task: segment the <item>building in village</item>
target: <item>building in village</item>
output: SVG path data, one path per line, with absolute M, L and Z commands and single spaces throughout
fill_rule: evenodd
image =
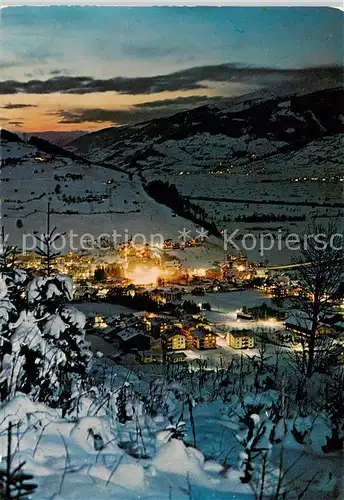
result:
M 189 316 L 184 319 L 181 324 L 181 327 L 186 340 L 186 349 L 190 349 L 194 347 L 193 342 L 192 331 L 200 327 L 203 327 L 203 324 L 201 320 L 192 316 Z
M 179 259 L 175 258 L 173 259 L 164 261 L 164 264 L 163 264 L 165 268 L 173 268 L 180 269 L 181 267 L 181 263 Z
M 136 359 L 139 363 L 144 364 L 158 363 L 162 363 L 163 359 L 163 353 L 161 350 L 149 349 L 151 350 L 141 351 L 136 355 Z
M 343 334 L 344 332 L 344 319 L 342 314 L 336 313 L 332 313 L 334 314 L 330 314 L 322 316 L 321 319 L 322 323 L 327 326 L 330 327 L 333 332 L 339 334 Z
M 147 332 L 149 332 L 152 337 L 157 338 L 161 337 L 161 336 L 166 330 L 172 326 L 171 318 L 158 316 L 149 317 L 149 316 L 145 318 L 145 322 L 147 326 Z
M 190 330 L 190 334 L 192 338 L 192 345 L 197 349 L 202 350 L 211 349 L 215 349 L 217 346 L 216 342 L 217 336 L 215 333 L 202 327 Z
M 295 286 L 290 284 L 279 285 L 281 284 L 275 283 L 275 284 L 271 286 L 269 290 L 273 297 L 276 298 L 284 298 L 296 295 L 299 293 L 299 289 Z
M 162 336 L 162 342 L 163 350 L 167 351 L 176 350 L 184 350 L 186 347 L 186 339 L 181 328 L 177 326 L 173 326 L 164 332 Z
M 255 344 L 255 338 L 254 334 L 252 330 L 235 330 L 228 332 L 227 337 L 228 345 L 233 348 L 238 349 L 245 349 L 254 348 Z
M 285 328 L 289 331 L 295 334 L 300 335 L 308 335 L 312 334 L 312 322 L 310 319 L 303 317 L 291 317 L 286 320 L 285 324 Z M 326 335 L 331 333 L 332 327 L 323 323 L 319 323 L 316 334 L 324 334 Z
M 134 327 L 130 327 L 122 330 L 118 332 L 111 336 L 111 341 L 114 346 L 126 352 L 134 350 L 139 350 L 143 351 L 145 350 L 149 350 L 151 346 L 151 342 L 150 337 L 140 330 Z
M 186 354 L 181 351 L 173 351 L 165 352 L 161 350 L 150 349 L 152 350 L 143 351 L 139 352 L 136 356 L 137 361 L 142 364 L 163 363 L 172 364 L 185 362 L 187 358 Z
M 181 325 L 186 341 L 186 348 L 189 349 L 193 348 L 202 349 L 211 349 L 217 347 L 216 342 L 217 335 L 211 331 L 211 327 L 201 319 L 190 316 L 184 319 Z
M 255 269 L 255 273 L 256 277 L 258 277 L 264 279 L 268 278 L 270 274 L 269 275 L 269 270 L 264 267 L 258 267 Z
M 166 353 L 166 355 L 165 362 L 173 364 L 178 363 L 182 363 L 186 361 L 187 360 L 187 356 L 184 352 L 180 351 L 172 351 L 174 352 L 170 352 Z

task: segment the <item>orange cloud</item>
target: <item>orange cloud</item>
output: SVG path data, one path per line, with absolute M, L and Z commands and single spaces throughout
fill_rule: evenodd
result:
M 6 101 L 3 100 L 3 105 L 9 108 L 8 104 L 12 104 L 12 109 L 6 109 L 6 120 L 14 122 L 23 122 L 21 126 L 16 127 L 16 130 L 20 130 L 28 132 L 41 132 L 54 130 L 58 131 L 75 130 L 89 130 L 102 128 L 113 125 L 112 121 L 106 122 L 102 122 L 101 126 L 96 122 L 79 123 L 73 124 L 59 123 L 61 120 L 59 113 L 62 110 L 66 112 L 81 109 L 85 110 L 97 108 L 109 110 L 128 110 L 137 104 L 153 102 L 158 100 L 167 99 L 175 99 L 179 97 L 197 96 L 206 95 L 210 97 L 216 96 L 216 92 L 209 89 L 198 89 L 193 91 L 179 92 L 166 92 L 157 94 L 141 95 L 128 95 L 118 94 L 114 92 L 102 93 L 92 93 L 92 95 L 80 95 L 56 93 L 57 94 L 16 94 L 10 95 Z M 28 106 L 17 109 L 15 105 L 24 104 Z

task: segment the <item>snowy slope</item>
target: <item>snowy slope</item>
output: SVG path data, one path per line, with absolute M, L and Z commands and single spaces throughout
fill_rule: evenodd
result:
M 91 233 L 95 238 L 103 233 L 111 234 L 115 230 L 122 235 L 117 241 L 123 241 L 126 236 L 142 233 L 149 239 L 151 234 L 161 233 L 164 238 L 178 237 L 178 230 L 194 228 L 193 224 L 177 216 L 172 216 L 170 209 L 155 202 L 144 191 L 138 178 L 131 179 L 125 174 L 118 171 L 59 155 L 52 155 L 41 151 L 34 145 L 10 138 L 5 135 L 2 139 L 2 167 L 1 178 L 2 222 L 10 236 L 9 243 L 21 244 L 23 234 L 41 233 L 45 231 L 47 204 L 51 200 L 52 216 L 52 225 L 57 226 L 58 230 L 66 232 L 73 231 L 79 235 L 74 244 L 76 247 L 82 233 Z

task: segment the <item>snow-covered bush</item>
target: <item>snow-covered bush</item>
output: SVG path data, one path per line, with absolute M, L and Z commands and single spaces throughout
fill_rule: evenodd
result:
M 88 363 L 91 355 L 89 347 L 85 340 L 85 316 L 72 306 L 66 303 L 73 298 L 73 284 L 71 278 L 59 275 L 47 278 L 37 277 L 30 281 L 24 272 L 11 271 L 11 274 L 3 274 L 0 280 L 0 340 L 1 344 L 0 361 L 0 388 L 1 400 L 11 397 L 18 391 L 28 394 L 33 401 L 40 401 L 61 409 L 63 415 L 71 409 L 73 400 L 80 392 L 80 384 L 86 375 Z
M 130 384 L 125 383 L 119 391 L 112 396 L 109 407 L 112 426 L 113 431 L 116 436 L 118 445 L 130 455 L 138 458 L 149 457 L 153 456 L 156 450 L 155 428 L 153 419 L 148 416 L 144 411 L 143 403 Z
M 138 394 L 134 389 L 132 385 L 126 382 L 117 392 L 112 395 L 109 402 L 109 413 L 112 429 L 117 441 L 118 446 L 123 449 L 130 455 L 137 458 L 149 458 L 153 457 L 159 448 L 174 438 L 183 438 L 183 432 L 184 422 L 180 421 L 173 425 L 167 416 L 163 405 L 159 414 L 157 411 L 151 412 L 151 406 L 147 403 L 147 399 Z

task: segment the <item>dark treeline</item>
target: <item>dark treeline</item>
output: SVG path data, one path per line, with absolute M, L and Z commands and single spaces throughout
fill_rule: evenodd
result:
M 245 222 L 249 223 L 256 222 L 283 222 L 290 221 L 294 222 L 301 221 L 306 221 L 306 215 L 300 215 L 294 216 L 283 214 L 275 214 L 271 213 L 267 214 L 262 214 L 255 213 L 245 216 L 246 215 L 239 216 L 235 218 L 235 221 L 240 222 Z
M 344 204 L 337 202 L 333 203 L 312 201 L 307 200 L 298 202 L 297 201 L 273 200 L 262 200 L 248 199 L 234 198 L 216 197 L 210 196 L 191 196 L 187 199 L 193 200 L 210 201 L 222 203 L 222 202 L 227 203 L 257 204 L 272 205 L 277 205 L 300 206 L 320 207 L 337 208 L 344 208 Z
M 155 180 L 145 184 L 143 186 L 148 195 L 152 197 L 154 200 L 171 208 L 174 212 L 182 217 L 202 225 L 204 229 L 208 230 L 211 235 L 220 236 L 220 233 L 214 222 L 210 222 L 206 220 L 206 213 L 204 209 L 195 203 L 191 202 L 189 198 L 182 196 L 178 191 L 175 185 L 168 182 L 164 182 L 160 180 Z
M 139 292 L 133 291 L 133 293 L 129 294 L 127 289 L 122 287 L 115 287 L 107 293 L 106 300 L 111 303 L 121 305 L 132 309 L 141 310 L 145 310 L 149 312 L 170 311 L 175 309 L 175 306 L 171 304 L 164 304 L 162 305 L 155 301 L 147 291 Z

